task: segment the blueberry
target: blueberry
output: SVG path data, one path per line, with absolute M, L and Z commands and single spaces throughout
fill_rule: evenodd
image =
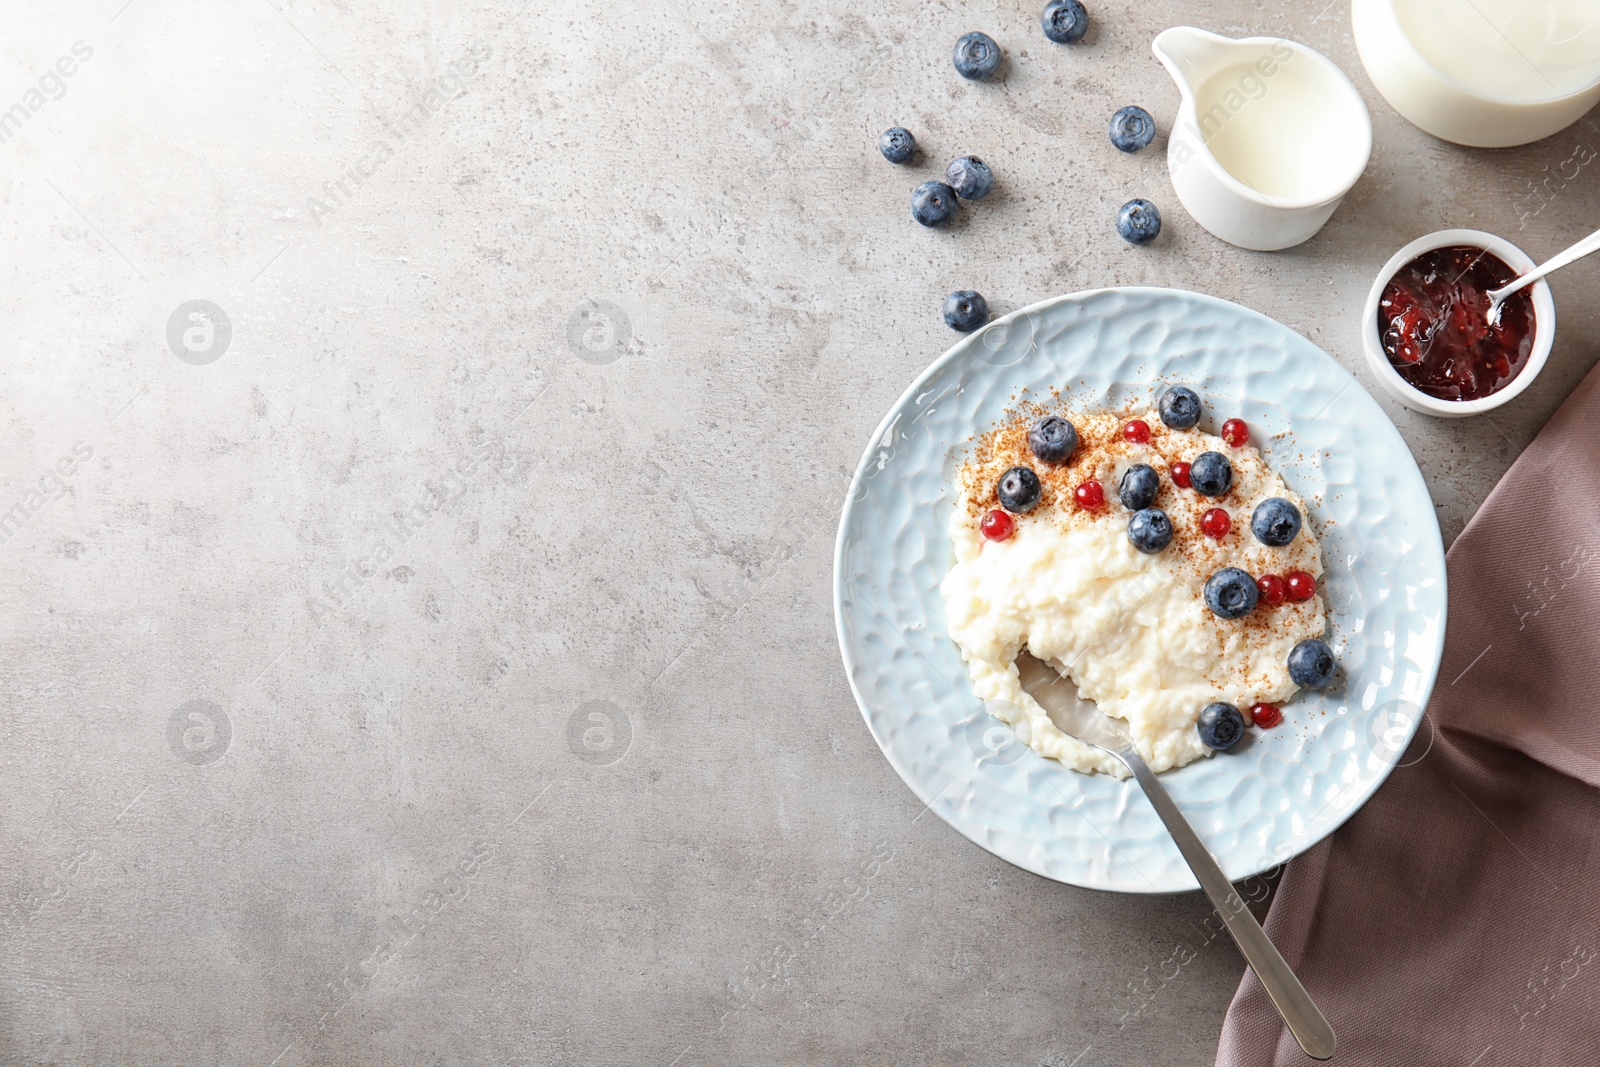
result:
M 919 224 L 931 227 L 946 223 L 954 219 L 960 208 L 956 193 L 948 184 L 936 181 L 928 181 L 917 186 L 912 195 L 912 216 Z
M 1207 451 L 1198 456 L 1191 462 L 1190 475 L 1191 487 L 1200 494 L 1212 497 L 1220 497 L 1228 492 L 1233 482 L 1233 472 L 1231 464 L 1227 457 L 1215 451 Z
M 1310 689 L 1320 689 L 1327 685 L 1334 673 L 1335 661 L 1332 651 L 1328 644 L 1319 639 L 1307 639 L 1299 642 L 1288 655 L 1287 664 L 1290 676 L 1296 685 Z
M 1207 705 L 1202 711 L 1197 721 L 1197 728 L 1201 742 L 1215 750 L 1225 750 L 1237 743 L 1244 736 L 1245 724 L 1243 716 L 1238 708 L 1231 704 L 1218 702 Z
M 1303 525 L 1300 510 L 1291 502 L 1281 497 L 1271 497 L 1260 502 L 1254 510 L 1251 520 L 1251 529 L 1257 540 L 1270 547 L 1284 547 L 1294 540 Z
M 944 301 L 943 316 L 946 325 L 959 332 L 969 333 L 984 325 L 988 321 L 989 310 L 985 297 L 974 291 L 964 290 L 950 293 Z
M 1236 567 L 1227 567 L 1218 571 L 1207 580 L 1204 587 L 1204 598 L 1207 605 L 1217 616 L 1226 619 L 1235 619 L 1249 614 L 1256 607 L 1259 591 L 1255 579 L 1248 573 Z
M 1109 122 L 1109 138 L 1116 148 L 1127 153 L 1137 152 L 1150 144 L 1155 135 L 1155 124 L 1151 115 L 1143 107 L 1129 105 L 1119 109 Z
M 999 500 L 1003 508 L 1012 513 L 1024 513 L 1036 506 L 1040 499 L 1042 488 L 1039 478 L 1031 469 L 1019 466 L 1011 468 L 1002 475 L 997 488 Z
M 958 196 L 968 200 L 977 200 L 987 196 L 993 185 L 993 175 L 988 165 L 976 156 L 964 156 L 951 162 L 947 168 L 946 174 L 947 182 L 956 192 Z
M 880 151 L 886 160 L 893 164 L 903 164 L 911 159 L 916 149 L 916 141 L 911 132 L 903 127 L 893 127 L 881 134 L 878 143 Z
M 1162 395 L 1159 402 L 1159 413 L 1163 423 L 1172 429 L 1190 429 L 1198 423 L 1201 412 L 1201 402 L 1199 396 L 1191 389 L 1181 386 L 1175 386 L 1166 390 Z
M 1001 50 L 994 40 L 986 34 L 974 31 L 963 35 L 956 44 L 953 54 L 953 61 L 956 69 L 961 76 L 970 80 L 986 80 L 994 74 L 1000 62 Z
M 1150 465 L 1141 463 L 1130 466 L 1124 473 L 1120 481 L 1118 492 L 1119 498 L 1124 507 L 1132 511 L 1138 511 L 1152 506 L 1160 490 L 1160 479 L 1156 472 Z
M 1051 0 L 1044 8 L 1041 20 L 1043 30 L 1047 38 L 1055 43 L 1068 44 L 1075 43 L 1083 37 L 1088 27 L 1088 16 L 1083 4 L 1077 0 Z
M 1119 211 L 1116 224 L 1118 233 L 1131 244 L 1142 245 L 1151 242 L 1158 236 L 1161 228 L 1161 219 L 1159 211 L 1153 203 L 1140 197 L 1125 203 Z
M 1030 449 L 1035 457 L 1044 462 L 1054 464 L 1066 462 L 1074 453 L 1078 444 L 1078 434 L 1073 424 L 1063 417 L 1051 415 L 1043 417 L 1034 422 L 1030 428 L 1028 438 Z
M 1128 538 L 1135 548 L 1146 554 L 1155 554 L 1161 552 L 1171 543 L 1173 536 L 1173 527 L 1166 513 L 1162 509 L 1150 507 L 1133 513 L 1128 524 Z

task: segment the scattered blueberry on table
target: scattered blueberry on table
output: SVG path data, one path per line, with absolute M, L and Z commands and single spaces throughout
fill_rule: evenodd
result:
M 1126 153 L 1137 152 L 1150 144 L 1155 136 L 1155 124 L 1151 115 L 1140 106 L 1125 106 L 1115 113 L 1109 122 L 1109 137 L 1112 144 L 1118 149 Z
M 1136 198 L 1123 205 L 1119 211 L 1116 223 L 1117 231 L 1127 242 L 1138 245 L 1148 244 L 1159 235 L 1161 228 L 1161 217 L 1159 211 L 1154 204 L 1144 198 Z
M 1207 705 L 1202 711 L 1197 721 L 1197 729 L 1201 742 L 1216 750 L 1224 750 L 1230 748 L 1242 738 L 1245 728 L 1243 715 L 1235 705 L 1218 702 Z
M 1159 492 L 1160 480 L 1154 468 L 1147 464 L 1140 463 L 1129 466 L 1120 479 L 1118 492 L 1119 498 L 1124 507 L 1131 511 L 1138 511 L 1152 507 Z
M 1030 468 L 1018 466 L 1010 468 L 1000 478 L 997 488 L 997 495 L 1002 506 L 1008 511 L 1014 513 L 1025 513 L 1038 504 L 1043 488 L 1038 477 Z
M 893 164 L 902 164 L 908 162 L 916 151 L 916 139 L 909 130 L 897 126 L 884 131 L 878 141 L 879 150 L 887 161 Z
M 925 227 L 947 225 L 958 217 L 961 199 L 976 201 L 990 194 L 994 180 L 992 169 L 977 156 L 963 156 L 952 161 L 946 168 L 946 181 L 925 181 L 913 190 L 911 207 L 914 220 Z M 1004 52 L 990 35 L 973 30 L 959 37 L 952 52 L 952 63 L 963 78 L 980 81 L 990 79 L 998 72 Z M 1089 15 L 1081 0 L 1047 0 L 1041 15 L 1041 26 L 1048 40 L 1069 45 L 1082 40 L 1089 27 Z M 1116 110 L 1107 129 L 1113 145 L 1123 152 L 1138 152 L 1152 143 L 1156 132 L 1153 116 L 1142 107 L 1131 105 Z M 1163 226 L 1159 209 L 1146 198 L 1134 198 L 1120 207 L 1115 225 L 1118 234 L 1130 244 L 1145 245 L 1157 239 Z M 977 294 L 963 291 L 946 298 L 944 318 L 950 328 L 969 333 L 987 322 L 987 309 Z M 1190 390 L 1178 387 L 1163 397 L 1161 415 L 1168 426 L 1184 430 L 1197 424 L 1200 399 Z M 908 129 L 897 126 L 884 131 L 877 140 L 881 154 L 892 164 L 909 163 L 918 151 L 916 139 Z M 979 312 L 952 306 L 953 300 L 977 296 Z M 1212 495 L 1221 495 L 1231 483 L 1231 468 L 1226 471 L 1226 483 Z M 1187 477 L 1176 483 L 1187 488 Z
M 1063 44 L 1075 43 L 1083 37 L 1088 28 L 1089 22 L 1087 11 L 1080 0 L 1051 0 L 1046 4 L 1041 17 L 1041 24 L 1046 37 L 1053 42 Z
M 968 333 L 980 328 L 988 321 L 989 309 L 985 298 L 979 293 L 969 290 L 951 292 L 946 298 L 943 307 L 943 317 L 947 326 L 959 332 Z
M 1335 661 L 1331 648 L 1321 639 L 1306 639 L 1295 645 L 1288 655 L 1287 664 L 1290 677 L 1295 684 L 1308 689 L 1320 689 L 1327 685 L 1334 673 Z
M 946 224 L 955 218 L 959 210 L 957 194 L 947 183 L 936 181 L 928 181 L 917 186 L 912 195 L 912 216 L 921 225 L 931 227 Z
M 962 77 L 971 80 L 986 80 L 994 74 L 1000 64 L 1001 50 L 994 40 L 985 33 L 974 31 L 963 35 L 957 42 L 952 57 L 955 68 Z
M 1147 507 L 1134 513 L 1129 520 L 1127 531 L 1129 540 L 1138 551 L 1147 554 L 1155 554 L 1164 550 L 1172 541 L 1173 529 L 1170 519 L 1161 508 Z
M 1214 451 L 1207 451 L 1194 458 L 1190 463 L 1189 478 L 1194 491 L 1206 496 L 1219 497 L 1226 494 L 1232 486 L 1233 474 L 1231 463 L 1226 456 Z
M 959 197 L 969 200 L 983 199 L 991 190 L 993 185 L 993 175 L 989 166 L 981 159 L 975 156 L 963 156 L 951 162 L 947 167 L 946 174 L 947 183 L 954 189 Z
M 1204 585 L 1203 592 L 1205 603 L 1219 618 L 1236 619 L 1248 615 L 1256 606 L 1259 595 L 1258 587 L 1253 577 L 1242 569 L 1234 567 L 1225 567 L 1213 574 Z
M 1298 534 L 1302 525 L 1301 511 L 1291 502 L 1281 497 L 1271 497 L 1260 502 L 1254 510 L 1251 520 L 1251 529 L 1257 540 L 1268 547 L 1282 547 L 1288 545 Z
M 1201 412 L 1201 400 L 1196 392 L 1184 386 L 1175 386 L 1167 389 L 1161 396 L 1158 406 L 1160 416 L 1164 424 L 1170 428 L 1182 430 L 1192 428 L 1198 423 Z
M 1034 456 L 1043 462 L 1054 464 L 1066 462 L 1076 451 L 1079 439 L 1075 426 L 1068 420 L 1060 416 L 1051 415 L 1042 417 L 1034 422 L 1030 428 L 1028 436 L 1029 447 Z

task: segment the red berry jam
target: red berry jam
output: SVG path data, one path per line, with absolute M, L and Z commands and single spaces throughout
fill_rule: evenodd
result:
M 1278 606 L 1285 602 L 1288 594 L 1288 587 L 1284 579 L 1276 575 L 1264 575 L 1257 579 L 1257 583 L 1261 601 L 1271 606 Z
M 1316 580 L 1309 573 L 1301 571 L 1297 571 L 1289 574 L 1286 581 L 1287 591 L 1289 599 L 1299 602 L 1307 601 L 1315 595 L 1317 590 Z
M 1136 444 L 1145 444 L 1149 442 L 1151 434 L 1149 425 L 1143 420 L 1135 419 L 1128 422 L 1125 426 L 1123 432 L 1125 439 Z
M 1517 273 L 1491 252 L 1468 246 L 1454 246 L 1424 253 L 1400 269 L 1383 290 L 1378 309 L 1378 327 L 1388 361 L 1405 380 L 1425 394 L 1444 400 L 1469 401 L 1484 398 L 1505 387 L 1522 370 L 1532 349 L 1535 323 L 1531 291 L 1527 288 L 1509 296 L 1501 305 L 1497 324 L 1488 323 L 1489 291 L 1511 282 Z
M 1269 703 L 1259 703 L 1251 706 L 1250 713 L 1255 725 L 1264 728 L 1272 728 L 1282 722 L 1282 712 L 1276 705 Z
M 1213 508 L 1205 512 L 1201 519 L 1201 526 L 1203 533 L 1216 540 L 1220 541 L 1227 535 L 1231 528 L 1231 517 L 1226 510 L 1219 508 Z
M 1177 487 L 1187 489 L 1191 487 L 1190 476 L 1191 465 L 1187 462 L 1179 462 L 1172 465 L 1170 473 L 1173 482 Z
M 1076 487 L 1074 494 L 1075 500 L 1080 507 L 1090 511 L 1100 508 L 1104 503 L 1104 494 L 1102 485 L 1096 480 L 1088 480 Z
M 1002 510 L 991 510 L 980 523 L 980 532 L 987 539 L 991 541 L 1002 541 L 1008 538 L 1013 534 L 1015 527 L 1015 521 L 1011 515 Z
M 1248 426 L 1242 419 L 1232 418 L 1225 421 L 1221 428 L 1220 437 L 1232 447 L 1242 447 L 1248 442 L 1249 436 Z

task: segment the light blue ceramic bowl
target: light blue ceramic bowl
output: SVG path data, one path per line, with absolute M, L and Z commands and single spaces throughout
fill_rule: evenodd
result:
M 1232 879 L 1274 867 L 1324 838 L 1360 807 L 1395 766 L 1418 727 L 1437 672 L 1444 636 L 1446 589 L 1442 541 L 1429 493 L 1409 450 L 1390 421 L 1352 376 L 1305 338 L 1260 314 L 1216 298 L 1175 290 L 1121 287 L 1062 296 L 1005 316 L 959 342 L 909 387 L 873 435 L 854 477 L 835 548 L 835 608 L 844 663 L 867 724 L 892 765 L 930 809 L 984 849 L 1039 875 L 1087 887 L 1132 892 L 1169 892 L 1197 888 L 1192 875 L 1136 784 L 1067 770 L 1017 743 L 978 703 L 946 626 L 939 586 L 953 558 L 947 528 L 955 471 L 968 440 L 996 423 L 1019 396 L 1061 389 L 1072 407 L 1089 408 L 1152 400 L 1166 383 L 1190 384 L 1207 404 L 1206 428 L 1235 415 L 1249 422 L 1253 441 L 1304 499 L 1324 550 L 1324 586 L 1340 673 L 1328 690 L 1303 693 L 1286 706 L 1283 725 L 1255 732 L 1246 746 L 1165 774 L 1163 781 Z

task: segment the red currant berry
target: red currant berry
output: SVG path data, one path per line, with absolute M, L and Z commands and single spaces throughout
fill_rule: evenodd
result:
M 1225 421 L 1222 427 L 1220 436 L 1230 445 L 1237 448 L 1245 445 L 1249 439 L 1249 431 L 1245 422 L 1241 419 L 1233 418 Z
M 1151 434 L 1149 425 L 1145 421 L 1138 419 L 1133 419 L 1125 425 L 1123 432 L 1125 439 L 1135 444 L 1145 444 L 1149 442 Z
M 1002 510 L 992 510 L 985 516 L 980 525 L 980 531 L 985 538 L 991 541 L 1002 541 L 1010 537 L 1015 529 L 1015 521 L 1011 515 Z
M 1100 508 L 1104 503 L 1104 493 L 1102 485 L 1096 480 L 1088 480 L 1076 487 L 1074 494 L 1075 500 L 1080 507 L 1087 510 L 1094 510 Z
M 1251 706 L 1250 711 L 1255 725 L 1264 728 L 1272 728 L 1282 722 L 1282 713 L 1276 705 L 1269 703 L 1259 703 Z
M 1203 533 L 1216 540 L 1220 541 L 1227 535 L 1231 528 L 1231 518 L 1226 510 L 1219 508 L 1213 508 L 1205 512 L 1201 519 L 1201 526 Z
M 1191 465 L 1187 462 L 1179 462 L 1172 465 L 1170 473 L 1173 482 L 1177 487 L 1187 489 L 1191 487 L 1190 476 L 1190 469 Z
M 1316 580 L 1307 572 L 1297 571 L 1290 573 L 1287 577 L 1287 592 L 1290 599 L 1296 601 L 1305 601 L 1310 599 L 1316 594 L 1317 588 Z
M 1257 579 L 1257 584 L 1261 600 L 1271 606 L 1281 605 L 1285 600 L 1288 594 L 1287 586 L 1283 578 L 1276 575 L 1264 575 Z

